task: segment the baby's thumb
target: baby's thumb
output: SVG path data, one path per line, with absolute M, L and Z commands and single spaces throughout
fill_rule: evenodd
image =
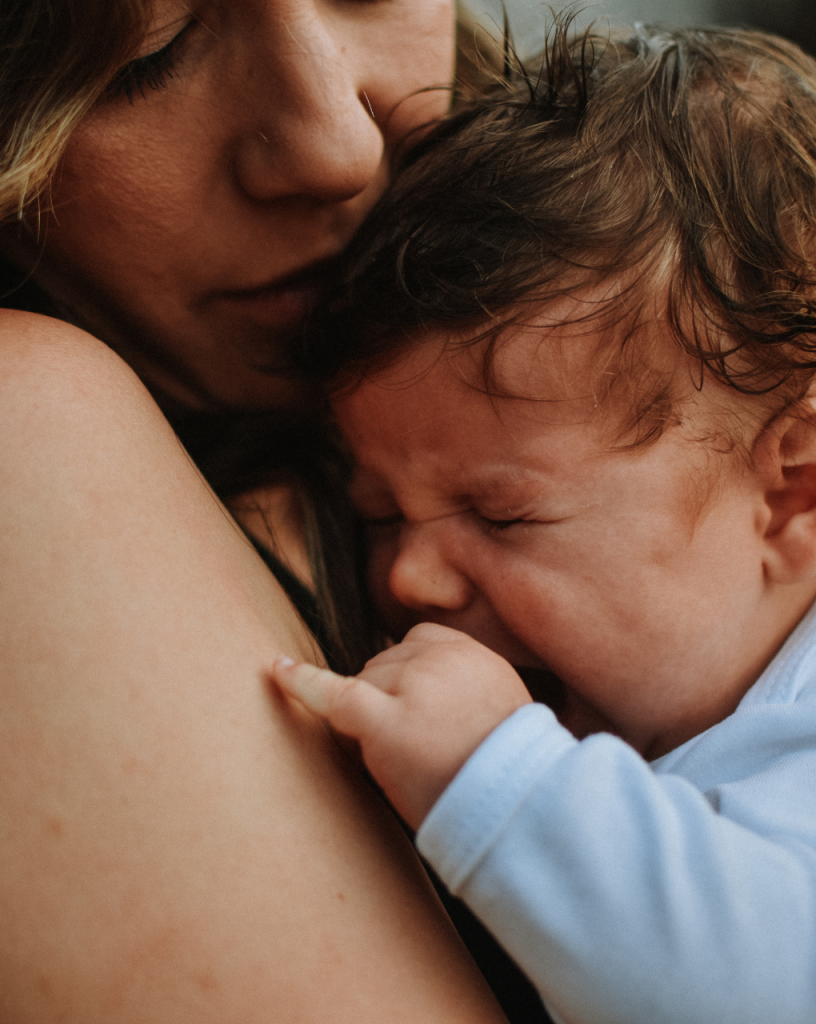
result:
M 337 731 L 362 741 L 376 726 L 390 698 L 366 681 L 357 678 L 338 675 L 330 670 L 301 662 L 295 662 L 290 658 L 284 656 L 277 658 L 272 671 L 272 678 L 284 692 L 296 698 L 312 711 L 328 720 Z
M 305 662 L 293 662 L 292 657 L 278 657 L 272 668 L 271 678 L 285 692 L 298 699 L 311 711 L 327 719 L 336 730 L 363 742 L 365 737 L 376 735 L 385 719 L 393 712 L 393 698 L 366 680 L 350 676 L 339 676 L 330 669 L 320 669 Z
M 283 691 L 299 700 L 312 711 L 324 717 L 330 718 L 332 710 L 338 696 L 353 681 L 331 671 L 307 663 L 297 662 L 286 656 L 280 656 L 275 661 L 272 671 L 272 678 Z

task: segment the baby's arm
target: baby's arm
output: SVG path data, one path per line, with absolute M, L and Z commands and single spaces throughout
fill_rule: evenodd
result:
M 357 678 L 346 678 L 311 665 L 279 659 L 274 668 L 274 678 L 281 687 L 327 719 L 337 731 L 358 741 L 367 767 L 407 823 L 416 829 L 473 751 L 496 726 L 531 699 L 519 676 L 504 659 L 464 634 L 443 626 L 426 623 L 413 627 L 402 642 L 371 659 Z
M 747 708 L 696 740 L 683 774 L 657 774 L 629 745 L 602 733 L 577 742 L 543 705 L 527 706 L 508 665 L 473 641 L 439 627 L 424 626 L 366 667 L 369 686 L 296 666 L 278 668 L 281 683 L 347 733 L 358 737 L 370 768 L 402 812 L 419 829 L 418 846 L 450 888 L 470 905 L 535 982 L 553 1015 L 583 1024 L 768 1024 L 812 1024 L 816 993 L 816 701 Z

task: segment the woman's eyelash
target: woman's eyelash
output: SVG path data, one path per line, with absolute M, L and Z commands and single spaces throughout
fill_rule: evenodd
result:
M 146 89 L 157 90 L 166 87 L 173 74 L 177 58 L 176 51 L 177 45 L 193 23 L 189 21 L 180 32 L 163 47 L 157 51 L 134 59 L 120 69 L 107 88 L 106 95 L 112 98 L 127 97 L 129 103 L 133 104 L 135 93 L 144 98 Z

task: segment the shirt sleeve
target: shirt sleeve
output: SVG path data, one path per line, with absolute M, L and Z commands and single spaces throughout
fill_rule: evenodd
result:
M 680 774 L 657 774 L 627 743 L 602 733 L 577 742 L 543 705 L 526 705 L 494 731 L 469 760 L 428 815 L 417 836 L 419 849 L 454 893 L 465 900 L 530 977 L 553 1014 L 569 1024 L 814 1024 L 816 1009 L 816 705 L 806 709 L 767 709 L 779 718 L 781 737 L 768 760 L 703 791 Z M 784 724 L 795 719 L 797 724 L 786 740 Z M 769 719 L 755 727 L 767 734 Z

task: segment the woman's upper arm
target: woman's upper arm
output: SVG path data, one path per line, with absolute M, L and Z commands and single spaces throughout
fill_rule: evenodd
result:
M 0 1019 L 9 1024 L 62 1021 L 68 1024 L 223 1022 L 496 1022 L 502 1018 L 440 911 L 400 833 L 344 762 L 322 729 L 268 690 L 262 673 L 279 651 L 308 657 L 314 647 L 273 579 L 200 478 L 148 395 L 125 365 L 102 345 L 70 327 L 23 313 L 0 314 L 0 824 Z

